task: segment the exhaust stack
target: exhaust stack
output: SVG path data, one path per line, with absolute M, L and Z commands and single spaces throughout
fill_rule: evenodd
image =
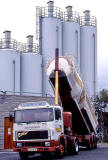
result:
M 56 29 L 57 35 L 57 48 L 55 50 L 55 105 L 58 105 L 58 99 L 59 85 L 59 76 L 58 78 L 59 74 L 59 65 L 58 67 L 59 63 L 59 54 L 58 41 L 58 33 L 59 29 L 57 25 Z

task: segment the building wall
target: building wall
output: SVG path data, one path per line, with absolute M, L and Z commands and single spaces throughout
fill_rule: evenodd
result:
M 37 96 L 39 97 L 33 96 L 20 96 L 4 95 L 0 95 L 0 150 L 3 150 L 4 146 L 4 117 L 8 117 L 9 116 L 9 112 L 13 110 L 14 108 L 19 107 L 17 106 L 21 103 L 25 103 L 30 101 L 31 102 L 42 101 L 40 100 L 45 101 L 46 101 L 51 104 L 54 104 L 54 98 L 52 97 L 41 97 Z

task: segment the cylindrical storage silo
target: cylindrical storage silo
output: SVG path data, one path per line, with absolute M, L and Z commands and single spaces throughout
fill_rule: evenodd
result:
M 20 93 L 20 53 L 12 49 L 0 49 L 0 91 L 6 91 L 6 94 L 10 94 L 12 95 L 16 94 L 19 95 Z
M 97 87 L 97 33 L 96 22 L 96 18 L 90 16 L 90 10 L 89 12 L 88 10 L 84 12 L 85 16 L 83 17 L 81 17 L 81 57 L 81 62 L 80 62 L 82 78 L 86 86 L 86 88 L 88 92 L 90 97 L 96 95 Z
M 22 53 L 21 56 L 21 93 L 22 95 L 41 96 L 42 92 L 42 71 L 41 67 L 42 63 L 42 58 L 40 54 L 33 53 L 29 52 L 25 53 Z
M 48 3 L 48 7 L 41 8 L 40 28 L 40 44 L 41 52 L 43 59 L 43 94 L 48 94 L 53 95 L 53 91 L 51 86 L 48 80 L 48 78 L 45 72 L 45 67 L 46 69 L 47 62 L 53 58 L 54 58 L 55 54 L 55 49 L 57 48 L 57 44 L 58 45 L 59 51 L 59 55 L 62 55 L 62 27 L 61 16 L 61 12 L 59 8 L 54 7 L 54 3 L 53 1 L 49 1 Z M 57 27 L 58 29 L 58 36 L 57 33 Z M 58 44 L 57 43 L 58 41 Z
M 72 6 L 67 6 L 66 8 L 66 12 L 64 14 L 63 30 L 63 55 L 65 56 L 69 54 L 72 54 L 74 58 L 74 62 L 76 67 L 79 69 L 80 63 L 80 29 L 79 18 L 79 14 L 73 11 L 72 10 Z

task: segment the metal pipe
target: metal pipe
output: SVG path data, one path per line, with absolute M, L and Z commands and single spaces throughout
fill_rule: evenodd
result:
M 13 81 L 14 79 L 13 84 L 13 92 L 15 96 L 15 60 L 13 60 Z
M 53 17 L 54 5 L 54 1 L 49 1 L 47 2 L 48 6 L 48 15 L 49 17 Z
M 29 35 L 25 38 L 27 38 L 27 44 L 28 52 L 32 52 L 33 48 L 33 36 L 31 35 Z
M 20 53 L 20 94 L 22 97 L 22 56 L 21 58 L 22 53 Z
M 5 41 L 4 42 L 5 48 L 10 48 L 11 38 L 11 31 L 5 30 L 7 31 L 2 32 L 4 33 L 4 37 Z
M 59 41 L 59 38 L 58 33 L 59 29 L 57 25 L 56 29 L 57 35 L 57 48 L 55 50 L 55 105 L 58 105 L 58 99 L 59 85 L 59 65 L 58 67 L 59 63 L 59 47 L 58 49 L 59 43 L 58 45 Z
M 76 37 L 76 64 L 78 67 L 79 63 L 78 65 L 79 60 L 78 51 L 78 31 L 76 29 L 75 33 Z
M 59 52 L 58 48 L 56 48 L 55 59 L 55 104 L 58 105 L 58 93 L 59 83 L 58 80 L 59 78 L 58 75 L 59 77 L 58 72 L 58 60 Z
M 68 21 L 72 19 L 72 6 L 67 6 L 66 9 L 68 20 Z
M 96 57 L 95 48 L 95 34 L 93 32 L 93 41 L 94 45 L 93 43 L 94 47 L 94 97 L 96 94 L 96 59 L 95 55 Z
M 85 25 L 90 25 L 90 10 L 86 10 L 83 12 L 85 16 Z

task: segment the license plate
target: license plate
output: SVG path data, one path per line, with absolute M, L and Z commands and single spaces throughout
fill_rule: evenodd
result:
M 37 148 L 28 148 L 28 151 L 37 151 Z

